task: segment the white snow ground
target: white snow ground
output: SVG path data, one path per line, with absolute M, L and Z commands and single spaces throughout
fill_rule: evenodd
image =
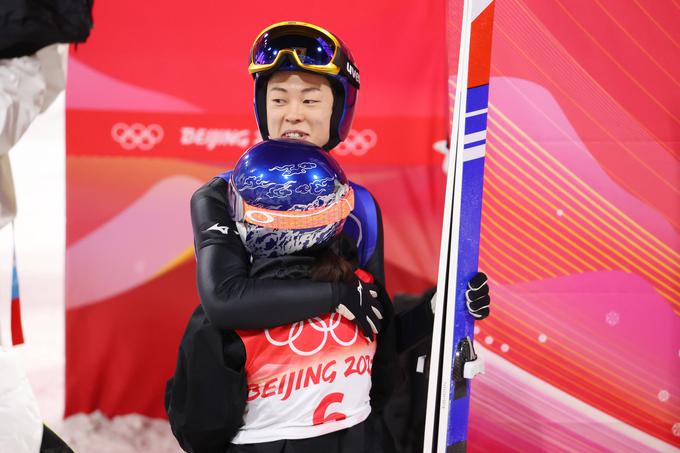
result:
M 10 152 L 15 186 L 17 194 L 18 213 L 15 221 L 16 229 L 17 255 L 24 331 L 26 344 L 19 347 L 22 364 L 32 385 L 45 422 L 78 453 L 173 452 L 181 451 L 171 433 L 167 422 L 134 414 L 108 419 L 99 413 L 75 415 L 63 421 L 64 399 L 64 259 L 65 237 L 65 109 L 63 92 L 48 110 L 37 118 L 26 133 Z M 11 251 L 11 232 L 8 226 L 0 231 L 0 299 L 9 297 L 6 290 L 10 281 Z

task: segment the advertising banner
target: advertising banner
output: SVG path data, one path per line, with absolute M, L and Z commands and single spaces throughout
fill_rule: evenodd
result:
M 640 451 L 680 447 L 680 190 L 678 177 L 680 104 L 678 47 L 680 12 L 672 2 L 496 0 L 493 35 L 480 267 L 491 278 L 491 317 L 477 324 L 476 341 L 487 361 L 487 375 L 475 379 L 470 414 L 469 450 L 587 450 Z M 445 184 L 443 169 L 455 82 L 462 2 L 348 1 L 335 5 L 300 1 L 235 4 L 205 0 L 191 3 L 122 0 L 95 2 L 95 25 L 89 42 L 71 50 L 68 73 L 67 114 L 66 415 L 99 410 L 110 416 L 132 412 L 163 418 L 163 387 L 173 371 L 182 330 L 198 301 L 189 207 L 192 191 L 231 166 L 248 147 L 260 140 L 253 111 L 253 86 L 246 59 L 253 40 L 263 27 L 284 19 L 316 23 L 338 34 L 350 47 L 361 72 L 361 89 L 353 128 L 347 140 L 333 151 L 350 178 L 368 188 L 379 202 L 384 220 L 387 283 L 390 293 L 419 293 L 435 284 Z

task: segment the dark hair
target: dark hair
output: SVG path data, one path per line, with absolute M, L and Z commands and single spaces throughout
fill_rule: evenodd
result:
M 341 256 L 330 247 L 322 249 L 316 256 L 310 270 L 310 276 L 312 280 L 319 281 L 335 282 L 346 281 L 351 281 L 354 276 L 354 268 L 351 262 Z

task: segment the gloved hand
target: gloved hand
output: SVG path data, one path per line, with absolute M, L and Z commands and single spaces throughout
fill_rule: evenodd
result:
M 465 294 L 468 311 L 472 316 L 478 320 L 482 320 L 489 316 L 490 312 L 490 300 L 488 282 L 488 278 L 484 273 L 478 272 L 468 283 L 468 289 Z M 431 308 L 433 313 L 435 312 L 436 304 L 436 291 L 430 301 Z
M 341 315 L 350 320 L 354 320 L 368 341 L 373 341 L 374 337 L 381 329 L 381 321 L 383 318 L 381 302 L 378 300 L 379 290 L 378 286 L 372 283 L 373 279 L 371 275 L 363 271 L 359 272 L 356 278 L 351 282 L 341 282 L 339 285 L 340 291 L 340 295 L 338 303 L 333 309 Z
M 468 311 L 472 316 L 478 320 L 482 320 L 489 316 L 490 312 L 490 301 L 488 279 L 484 273 L 478 272 L 468 283 L 468 289 L 465 294 Z

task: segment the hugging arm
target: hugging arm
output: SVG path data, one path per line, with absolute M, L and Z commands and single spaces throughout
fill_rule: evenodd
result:
M 330 312 L 342 297 L 343 289 L 341 284 L 306 280 L 254 279 L 249 276 L 250 258 L 242 243 L 228 209 L 227 198 L 227 182 L 220 178 L 215 178 L 195 192 L 191 200 L 191 214 L 197 263 L 197 286 L 202 305 L 210 321 L 219 329 L 263 329 L 294 322 Z

